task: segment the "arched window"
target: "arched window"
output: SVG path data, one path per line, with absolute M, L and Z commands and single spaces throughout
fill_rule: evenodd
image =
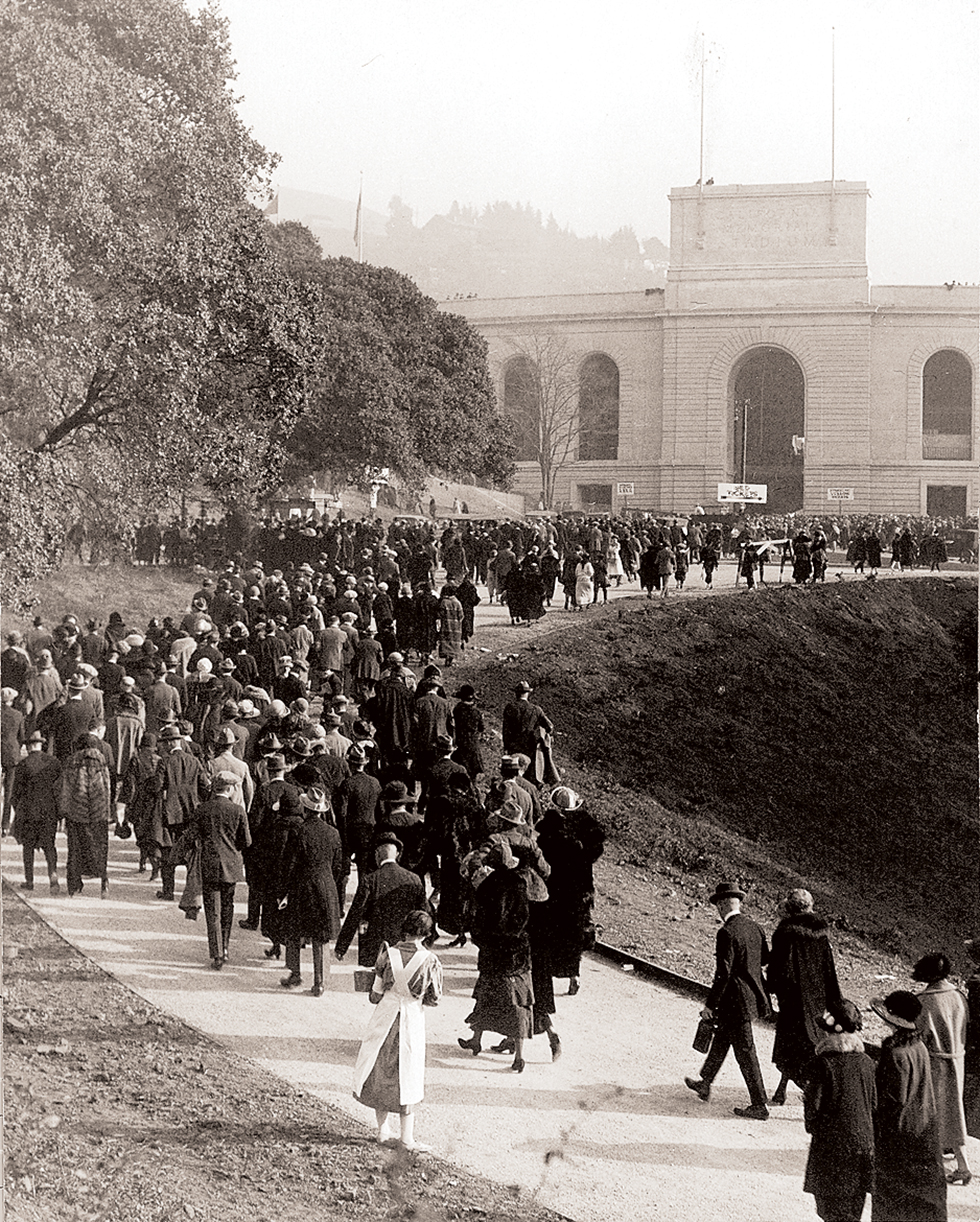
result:
M 737 482 L 766 485 L 768 490 L 768 513 L 788 513 L 802 508 L 804 487 L 805 403 L 805 380 L 803 371 L 797 360 L 783 349 L 767 346 L 754 348 L 743 356 L 734 368 L 731 386 L 733 461 L 730 469 Z
M 925 362 L 922 375 L 922 413 L 923 459 L 967 460 L 971 458 L 972 393 L 972 368 L 964 355 L 954 350 L 937 351 Z
M 619 444 L 619 372 L 616 363 L 605 354 L 593 354 L 586 359 L 581 368 L 579 378 L 579 439 L 578 460 L 617 460 Z
M 517 448 L 516 461 L 537 461 L 540 448 L 540 387 L 536 369 L 530 359 L 523 355 L 518 355 L 508 362 L 504 369 L 503 400 L 504 413 L 514 424 L 514 437 Z

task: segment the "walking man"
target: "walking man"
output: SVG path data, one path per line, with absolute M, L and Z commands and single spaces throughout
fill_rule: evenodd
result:
M 752 1024 L 754 1019 L 768 1016 L 770 1012 L 769 996 L 762 970 L 770 955 L 767 940 L 762 928 L 740 911 L 745 894 L 733 881 L 718 884 L 709 902 L 716 906 L 722 921 L 716 940 L 716 971 L 701 1017 L 717 1020 L 715 1032 L 699 1079 L 685 1078 L 685 1084 L 705 1102 L 709 1099 L 712 1084 L 731 1048 L 749 1092 L 750 1107 L 734 1109 L 735 1114 L 745 1119 L 768 1120 L 767 1097 L 754 1043 Z

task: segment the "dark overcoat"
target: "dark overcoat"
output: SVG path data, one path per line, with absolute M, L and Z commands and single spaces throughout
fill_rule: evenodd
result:
M 805 1125 L 812 1138 L 807 1161 L 803 1191 L 815 1195 L 820 1205 L 836 1207 L 833 1216 L 851 1216 L 846 1207 L 853 1199 L 874 1190 L 874 1138 L 873 1113 L 876 1105 L 875 1064 L 865 1053 L 863 1042 L 857 1034 L 840 1034 L 824 1038 L 819 1045 L 820 1052 L 807 1067 L 804 1106 Z
M 346 865 L 339 835 L 335 827 L 310 813 L 299 827 L 293 827 L 285 848 L 283 866 L 280 876 L 281 899 L 285 896 L 287 903 L 282 915 L 282 929 L 287 940 L 311 939 L 321 942 L 333 941 L 341 927 L 339 897 L 346 880 Z
M 769 957 L 768 943 L 761 927 L 742 913 L 736 913 L 727 920 L 718 931 L 716 939 L 716 966 L 714 978 L 705 1005 L 716 1012 L 720 1022 L 726 1025 L 744 1024 L 770 1014 L 769 996 L 762 970 Z
M 366 931 L 358 935 L 358 963 L 361 967 L 374 968 L 383 941 L 395 946 L 399 941 L 405 916 L 413 910 L 429 910 L 423 883 L 417 875 L 391 861 L 359 879 L 357 891 L 337 940 L 335 949 L 338 956 L 345 954 L 362 922 L 367 924 Z
M 827 922 L 813 913 L 803 913 L 784 918 L 773 932 L 771 952 L 767 972 L 768 985 L 780 1003 L 772 1059 L 782 1072 L 800 1083 L 805 1068 L 810 1061 L 821 1033 L 816 1024 L 816 1018 L 829 1008 L 840 1006 L 841 996 Z

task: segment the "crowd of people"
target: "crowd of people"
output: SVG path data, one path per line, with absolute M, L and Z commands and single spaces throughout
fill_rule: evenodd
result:
M 479 949 L 479 975 L 465 1048 L 478 1053 L 483 1032 L 496 1033 L 522 1073 L 524 1041 L 545 1033 L 553 1059 L 562 1053 L 554 1026 L 554 979 L 568 979 L 572 995 L 579 989 L 580 956 L 594 942 L 592 868 L 603 850 L 604 832 L 578 795 L 561 783 L 551 755 L 551 721 L 522 680 L 501 712 L 502 753 L 488 758 L 489 735 L 477 694 L 470 684 L 447 693 L 443 669 L 430 660 L 437 643 L 444 665 L 451 665 L 465 630 L 461 605 L 444 585 L 431 620 L 392 607 L 383 583 L 301 564 L 288 575 L 231 563 L 194 593 L 187 613 L 157 618 L 138 630 L 113 611 L 105 627 L 67 615 L 51 630 L 38 620 L 26 634 L 12 633 L 2 654 L 3 825 L 22 845 L 25 890 L 34 890 L 36 856 L 43 853 L 51 893 L 61 893 L 56 835 L 62 822 L 67 836 L 66 894 L 76 896 L 91 878 L 107 896 L 109 836 L 135 838 L 141 871 L 159 883 L 156 898 L 207 924 L 208 964 L 219 972 L 228 960 L 237 883 L 247 881 L 248 901 L 242 929 L 266 938 L 265 956 L 285 961 L 284 989 L 303 987 L 303 947 L 311 948 L 313 996 L 323 995 L 326 947 L 342 960 L 356 939 L 358 969 L 388 1025 L 374 1031 L 371 1064 L 358 1062 L 358 1097 L 379 1112 L 379 1135 L 387 1140 L 389 1115 L 418 1101 L 391 1096 L 420 1069 L 398 1075 L 398 1055 L 419 1056 L 397 1041 L 397 1025 L 417 1022 L 417 1006 L 439 998 L 439 963 L 415 945 L 443 935 L 460 947 L 471 937 Z M 430 589 L 433 557 L 419 546 L 409 557 L 422 593 Z M 358 884 L 348 905 L 348 880 L 355 870 Z M 415 1142 L 410 1123 L 400 1139 Z
M 749 1093 L 750 1105 L 733 1109 L 743 1119 L 769 1120 L 771 1105 L 784 1106 L 790 1081 L 803 1088 L 805 1125 L 811 1139 L 804 1184 L 824 1222 L 860 1222 L 868 1194 L 872 1200 L 872 1222 L 943 1222 L 947 1217 L 947 1185 L 967 1185 L 973 1178 L 966 1151 L 967 1136 L 980 1137 L 980 938 L 963 943 L 971 965 L 965 996 L 951 981 L 952 963 L 944 953 L 924 954 L 913 967 L 912 979 L 923 987 L 917 992 L 900 989 L 870 999 L 870 1006 L 890 1031 L 879 1047 L 863 1042 L 861 1009 L 841 993 L 827 922 L 816 914 L 811 893 L 794 888 L 781 904 L 781 918 L 769 943 L 762 927 L 741 910 L 747 893 L 734 882 L 721 882 L 710 898 L 722 921 L 716 940 L 716 969 L 701 1017 L 711 1032 L 700 1076 L 684 1082 L 703 1102 L 709 1103 L 713 1082 L 731 1049 Z M 754 1043 L 752 1021 L 771 1016 L 773 994 L 778 1007 L 773 1056 L 781 1080 L 768 1098 Z

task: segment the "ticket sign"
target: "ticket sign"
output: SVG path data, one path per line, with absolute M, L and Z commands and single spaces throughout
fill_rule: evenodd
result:
M 717 500 L 722 503 L 754 503 L 763 504 L 767 503 L 768 485 L 742 484 L 719 484 Z
M 635 495 L 635 485 L 631 482 L 622 482 L 617 484 L 617 495 L 620 497 L 630 497 Z
M 828 501 L 854 501 L 854 488 L 828 488 L 827 493 L 827 497 Z

